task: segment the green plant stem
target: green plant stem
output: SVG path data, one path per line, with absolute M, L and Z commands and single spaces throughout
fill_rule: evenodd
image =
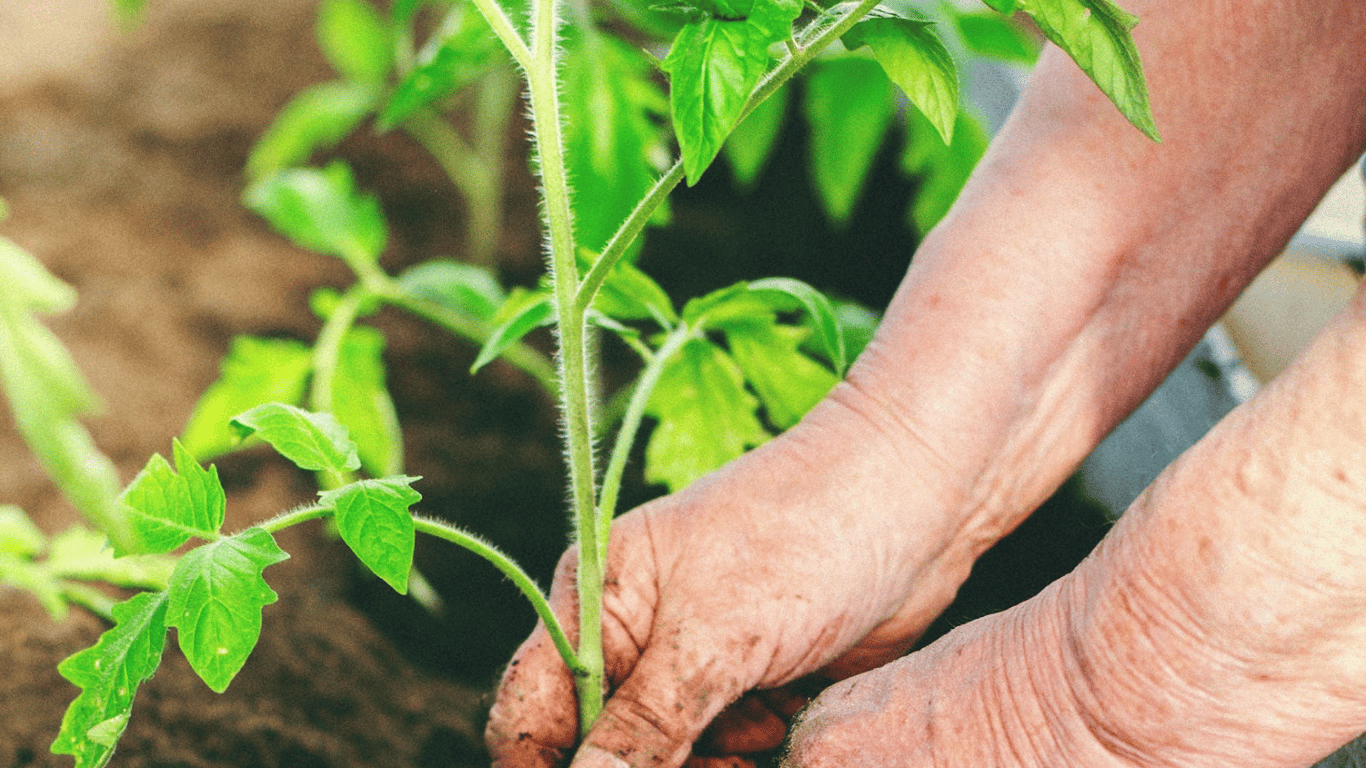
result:
M 597 528 L 591 389 L 587 360 L 588 336 L 585 315 L 576 302 L 578 285 L 569 190 L 566 175 L 558 97 L 556 41 L 559 19 L 556 0 L 534 0 L 532 16 L 532 64 L 527 73 L 536 150 L 543 191 L 544 209 L 550 249 L 549 257 L 557 319 L 562 406 L 573 513 L 579 549 L 578 585 L 580 615 L 578 657 L 584 673 L 576 675 L 581 734 L 585 734 L 601 711 L 604 693 L 601 618 L 603 576 Z
M 480 103 L 476 110 L 476 135 L 479 146 L 475 147 L 466 142 L 454 128 L 428 109 L 417 110 L 403 122 L 402 128 L 428 151 L 459 190 L 466 204 L 468 215 L 467 238 L 468 245 L 467 262 L 491 268 L 495 261 L 497 243 L 502 223 L 501 144 L 484 135 L 485 131 L 505 131 L 505 118 L 496 119 L 488 114 L 496 111 L 495 100 L 500 102 L 504 113 L 510 110 L 511 88 L 499 78 L 494 78 L 491 73 L 479 87 Z
M 512 56 L 522 69 L 529 72 L 532 66 L 532 54 L 500 4 L 495 0 L 472 0 L 477 8 Z
M 616 507 L 624 470 L 651 396 L 667 363 L 693 335 L 692 329 L 684 324 L 670 332 L 664 343 L 653 354 L 638 378 L 623 416 L 602 485 L 598 523 L 598 535 L 601 542 L 609 539 L 611 522 L 616 512 Z M 601 566 L 605 573 L 606 563 L 606 547 L 602 547 L 600 555 Z
M 551 609 L 548 599 L 531 577 L 510 558 L 495 547 L 479 538 L 439 520 L 414 515 L 413 519 L 416 531 L 451 542 L 487 560 L 508 577 L 530 602 L 549 633 L 558 651 L 571 671 L 577 678 L 586 674 L 563 627 Z
M 331 413 L 333 409 L 335 384 L 343 340 L 359 315 L 360 307 L 371 294 L 363 283 L 353 287 L 344 294 L 324 323 L 314 347 L 313 356 L 313 369 L 309 397 L 309 407 L 312 411 Z M 339 487 L 351 479 L 334 471 L 320 472 L 319 483 L 323 490 Z
M 60 584 L 62 596 L 69 603 L 81 606 L 95 614 L 108 623 L 114 623 L 112 609 L 116 601 L 104 593 L 90 586 L 63 580 Z
M 314 504 L 300 507 L 283 513 L 271 519 L 260 523 L 256 526 L 273 535 L 283 529 L 311 520 L 326 517 L 333 513 L 332 507 Z

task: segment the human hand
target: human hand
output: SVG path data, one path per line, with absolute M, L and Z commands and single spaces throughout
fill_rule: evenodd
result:
M 1366 298 L 1363 292 L 1282 378 L 1235 412 L 1159 478 L 1079 569 L 1020 606 L 961 627 L 922 651 L 831 687 L 814 702 L 794 726 L 787 765 L 791 768 L 846 766 L 1081 766 L 1096 767 L 1236 765 L 1251 768 L 1310 764 L 1366 728 L 1366 559 L 1366 407 L 1352 396 L 1366 381 Z
M 967 572 L 970 556 L 954 547 L 956 494 L 929 471 L 934 464 L 912 455 L 914 442 L 886 439 L 886 428 L 841 408 L 839 395 L 798 427 L 687 490 L 624 515 L 613 524 L 604 608 L 604 641 L 611 698 L 573 766 L 620 766 L 608 756 L 624 757 L 627 765 L 676 766 L 703 755 L 732 758 L 779 747 L 791 715 L 807 701 L 802 689 L 809 676 L 836 679 L 877 666 L 901 655 L 952 597 Z M 562 765 L 578 740 L 574 683 L 542 627 L 517 652 L 505 675 L 492 712 L 487 737 L 496 765 L 524 767 Z M 570 628 L 575 624 L 573 550 L 561 562 L 551 592 L 552 606 Z M 757 688 L 712 725 L 695 751 L 692 747 L 724 707 Z

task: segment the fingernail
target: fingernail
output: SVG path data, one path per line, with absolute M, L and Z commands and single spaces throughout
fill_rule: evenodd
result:
M 626 762 L 610 752 L 591 746 L 584 746 L 577 753 L 569 768 L 631 768 Z

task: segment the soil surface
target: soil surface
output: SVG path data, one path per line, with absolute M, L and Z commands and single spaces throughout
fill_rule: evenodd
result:
M 189 0 L 157 4 L 144 27 L 121 35 L 110 29 L 105 3 L 5 3 L 4 26 L 21 42 L 0 67 L 0 193 L 11 211 L 0 232 L 29 250 L 80 293 L 76 308 L 49 321 L 105 404 L 87 423 L 98 445 L 130 480 L 153 452 L 167 453 L 235 334 L 313 338 L 319 325 L 307 308 L 307 294 L 319 285 L 344 285 L 348 275 L 337 262 L 293 249 L 237 204 L 246 152 L 278 109 L 299 88 L 332 77 L 312 40 L 312 3 L 274 0 Z M 266 572 L 282 601 L 265 609 L 263 641 L 225 695 L 215 695 L 199 682 L 171 643 L 161 670 L 143 687 L 115 766 L 487 766 L 480 739 L 482 699 L 500 664 L 531 627 L 532 615 L 491 569 L 442 547 L 422 546 L 418 564 L 448 602 L 445 616 L 433 616 L 357 574 L 349 555 L 315 526 L 281 536 L 292 559 Z M 563 546 L 561 478 L 552 407 L 526 378 L 496 365 L 476 380 L 465 374 L 475 350 L 404 317 L 383 314 L 374 320 L 389 337 L 387 360 L 408 442 L 409 473 L 425 476 L 423 511 L 454 519 L 502 540 L 534 573 L 547 574 Z M 59 660 L 92 643 L 104 626 L 80 610 L 55 623 L 23 592 L 0 587 L 0 766 L 71 765 L 47 751 L 75 690 L 54 671 Z M 461 214 L 437 172 L 411 145 L 366 136 L 342 149 L 365 184 L 393 201 L 394 244 L 385 265 L 394 268 L 450 252 L 459 241 Z M 262 452 L 218 461 L 230 494 L 228 529 L 238 529 L 312 498 L 311 479 Z M 80 521 L 18 438 L 6 409 L 0 416 L 0 501 L 21 505 L 50 533 Z M 510 230 L 501 255 L 509 279 L 530 281 L 539 267 L 530 181 L 511 182 L 508 205 L 523 222 Z
M 0 13 L 0 193 L 11 211 L 0 232 L 29 250 L 80 293 L 76 308 L 49 321 L 106 405 L 87 423 L 98 445 L 129 480 L 154 452 L 168 453 L 233 337 L 241 333 L 312 340 L 319 328 L 306 299 L 317 286 L 345 286 L 349 274 L 339 263 L 292 248 L 239 205 L 242 169 L 251 144 L 291 94 L 333 76 L 314 46 L 310 0 L 153 0 L 151 18 L 138 29 L 119 34 L 110 25 L 104 0 L 4 0 Z M 435 616 L 358 572 L 346 549 L 313 525 L 280 536 L 292 559 L 265 572 L 281 601 L 265 609 L 262 642 L 225 695 L 215 695 L 195 677 L 171 642 L 158 675 L 144 685 L 114 766 L 487 766 L 480 739 L 484 702 L 500 667 L 533 624 L 533 613 L 492 568 L 443 544 L 418 541 L 417 564 L 447 605 Z M 553 406 L 530 379 L 497 363 L 471 379 L 472 347 L 394 312 L 371 319 L 388 337 L 386 365 L 405 435 L 408 474 L 423 476 L 421 511 L 457 521 L 497 542 L 545 584 L 564 545 L 563 484 Z M 673 225 L 653 235 L 641 263 L 684 298 L 736 281 L 784 273 L 883 307 L 906 264 L 914 240 L 900 223 L 913 186 L 880 170 L 848 230 L 825 228 L 804 176 L 800 128 L 787 131 L 780 150 L 795 161 L 773 167 L 748 197 L 737 196 L 721 171 L 675 196 Z M 81 610 L 55 622 L 25 593 L 0 586 L 0 766 L 69 766 L 71 759 L 48 754 L 64 709 L 77 692 L 54 671 L 59 660 L 93 643 L 104 625 Z M 380 194 L 393 230 L 384 265 L 392 271 L 434 257 L 459 256 L 464 211 L 437 167 L 403 138 L 362 133 L 337 149 L 355 167 L 360 185 Z M 1070 567 L 1104 531 L 1099 511 L 1064 499 L 986 559 L 938 630 L 1028 596 Z M 313 497 L 311 479 L 264 452 L 250 452 L 217 461 L 229 494 L 228 529 L 237 530 Z M 0 503 L 18 503 L 48 532 L 60 531 L 81 518 L 50 484 L 0 409 Z M 516 124 L 510 130 L 506 228 L 498 251 L 506 281 L 531 285 L 541 268 L 533 189 Z M 636 477 L 622 495 L 626 506 L 652 494 Z

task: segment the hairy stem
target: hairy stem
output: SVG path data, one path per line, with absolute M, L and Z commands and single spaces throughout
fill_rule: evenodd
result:
M 528 600 L 547 629 L 557 649 L 567 665 L 577 678 L 583 676 L 585 672 L 561 624 L 551 609 L 548 599 L 532 578 L 521 569 L 516 562 L 492 545 L 473 535 L 440 520 L 414 515 L 415 530 L 453 543 L 485 559 L 511 580 Z
M 557 319 L 562 406 L 573 515 L 580 553 L 578 579 L 580 615 L 578 658 L 585 671 L 577 677 L 581 732 L 585 735 L 603 706 L 603 667 L 601 633 L 602 557 L 597 533 L 595 473 L 592 443 L 594 434 L 588 360 L 589 341 L 584 313 L 577 304 L 578 280 L 568 182 L 566 176 L 558 97 L 557 34 L 560 15 L 556 0 L 534 0 L 532 16 L 532 58 L 527 73 L 536 152 L 542 184 L 545 221 L 548 232 L 550 268 Z

